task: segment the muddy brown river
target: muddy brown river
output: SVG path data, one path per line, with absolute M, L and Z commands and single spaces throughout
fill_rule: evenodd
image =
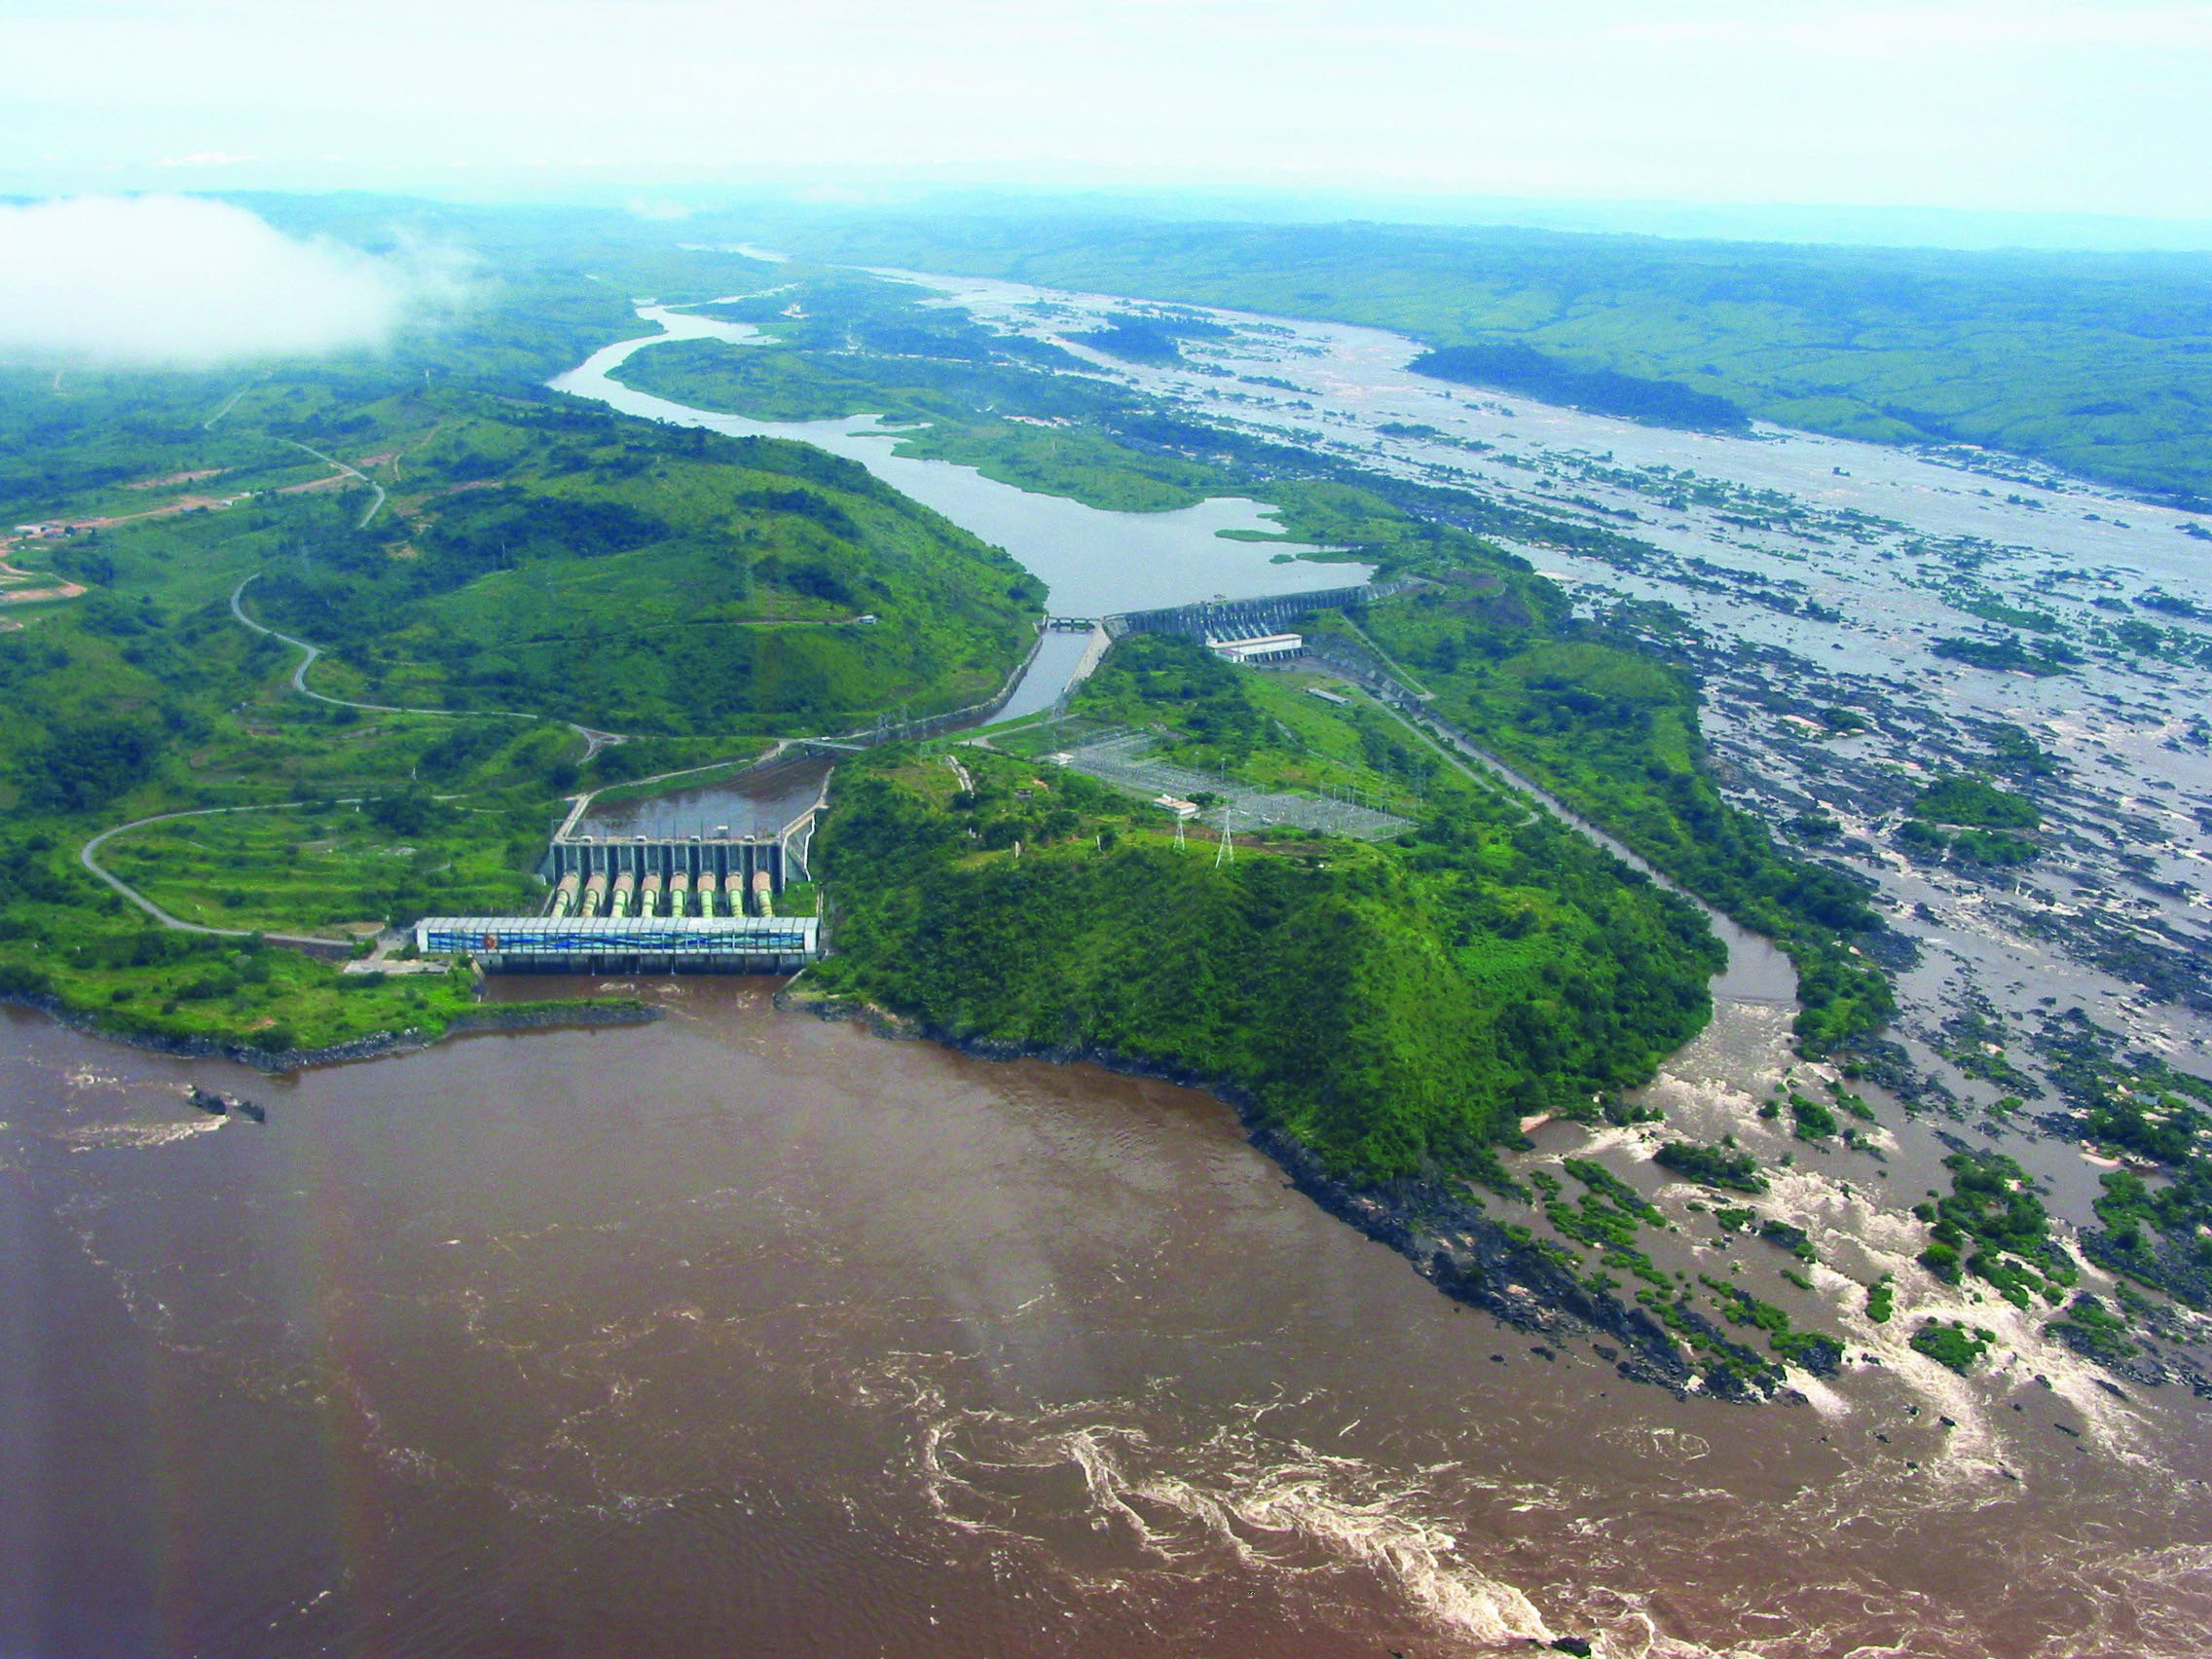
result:
M 757 1654 L 1468 1656 L 1580 1636 L 1604 1654 L 2201 1654 L 2212 1642 L 2212 1461 L 2187 1399 L 2132 1400 L 2117 1432 L 2023 1374 L 1980 1385 L 1977 1417 L 1862 1364 L 1801 1404 L 1748 1409 L 1625 1383 L 1589 1351 L 1531 1352 L 1532 1340 L 1443 1299 L 1397 1256 L 1321 1214 L 1245 1143 L 1230 1111 L 1199 1092 L 1084 1067 L 993 1063 L 773 1010 L 765 981 L 643 982 L 671 1014 L 654 1027 L 470 1037 L 424 1052 L 275 1080 L 105 1045 L 15 1012 L 0 1026 L 0 1219 L 11 1260 L 0 1329 L 0 1653 L 22 1655 L 667 1656 Z M 191 1082 L 252 1093 L 267 1124 L 202 1117 L 183 1097 Z

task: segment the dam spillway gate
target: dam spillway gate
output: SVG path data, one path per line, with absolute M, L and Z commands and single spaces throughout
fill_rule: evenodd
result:
M 545 912 L 548 918 L 729 917 L 773 914 L 775 897 L 785 889 L 791 871 L 799 868 L 787 834 L 771 837 L 657 839 L 641 836 L 629 839 L 555 838 L 540 868 L 552 889 Z
M 415 946 L 425 954 L 467 955 L 490 973 L 794 973 L 819 954 L 819 923 L 813 915 L 779 915 L 779 901 L 790 881 L 805 879 L 803 852 L 813 808 L 775 835 L 605 838 L 556 835 L 539 868 L 551 890 L 542 913 L 527 916 L 424 917 L 414 928 Z

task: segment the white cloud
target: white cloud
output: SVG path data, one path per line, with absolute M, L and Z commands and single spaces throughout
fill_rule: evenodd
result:
M 416 263 L 379 259 L 333 242 L 295 240 L 243 208 L 205 199 L 166 195 L 71 197 L 0 208 L 0 351 L 123 363 L 180 366 L 327 351 L 381 344 L 425 288 Z

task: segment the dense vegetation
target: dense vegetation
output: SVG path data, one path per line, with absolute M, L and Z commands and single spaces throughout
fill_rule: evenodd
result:
M 1343 643 L 1356 650 L 1378 648 L 1432 694 L 1431 711 L 1537 781 L 1720 910 L 1777 941 L 1797 963 L 1802 1009 L 1796 1031 L 1807 1052 L 1824 1053 L 1865 1046 L 1895 1013 L 1889 984 L 1853 942 L 1882 931 L 1861 882 L 1837 869 L 1788 857 L 1757 820 L 1725 804 L 1713 780 L 1698 728 L 1696 683 L 1626 627 L 1572 620 L 1561 593 L 1525 565 L 1454 526 L 1415 517 L 1366 490 L 1322 485 L 1280 485 L 1272 490 L 1286 534 L 1354 549 L 1387 571 L 1425 574 L 1432 584 L 1374 607 Z
M 1940 779 L 1924 789 L 1912 802 L 1912 814 L 1897 830 L 1895 839 L 1907 856 L 1921 863 L 1952 862 L 1969 866 L 2019 866 L 2033 862 L 2042 852 L 2038 842 L 2011 831 L 2037 830 L 2042 824 L 2041 813 L 2030 798 L 1998 788 L 1981 777 L 1954 776 Z
M 1667 381 L 1649 379 L 1604 368 L 1589 368 L 1525 345 L 1458 346 L 1422 353 L 1409 366 L 1413 371 L 1438 379 L 1523 394 L 1545 402 L 1664 425 L 1732 431 L 1749 429 L 1749 421 L 1742 410 L 1726 399 Z
M 1913 803 L 1915 815 L 1940 824 L 1986 829 L 2037 829 L 2042 816 L 2030 799 L 1995 787 L 1983 779 L 1957 775 L 1937 781 L 1922 791 Z
M 1916 1214 L 1931 1224 L 1931 1242 L 1918 1260 L 1937 1278 L 1956 1285 L 1965 1272 L 1990 1282 L 2007 1300 L 2025 1309 L 2035 1294 L 2055 1305 L 2063 1299 L 2063 1289 L 2077 1283 L 2080 1271 L 2064 1247 L 2050 1236 L 2046 1212 L 2024 1173 L 2013 1161 L 1995 1153 L 1959 1153 L 1944 1160 L 1953 1181 L 1951 1194 L 1916 1207 Z
M 2195 1309 L 2212 1308 L 2212 1083 L 2173 1068 L 2152 1053 L 2127 1051 L 2120 1035 L 2074 1012 L 2047 1024 L 2036 1042 L 2053 1080 L 2075 1111 L 2077 1131 L 2109 1154 L 2156 1170 L 2156 1185 L 2136 1166 L 2106 1173 L 2095 1212 L 2103 1226 L 2083 1234 L 2083 1253 L 2097 1267 L 2176 1297 Z
M 1202 317 L 1167 313 L 1116 315 L 1103 329 L 1068 337 L 1109 354 L 1137 362 L 1160 366 L 1186 362 L 1181 343 L 1187 339 L 1226 339 L 1233 331 L 1227 326 Z
M 779 233 L 786 241 L 821 255 L 1373 325 L 1403 331 L 1436 349 L 1520 347 L 1574 366 L 1670 384 L 1785 424 L 1878 442 L 1974 443 L 2035 457 L 2096 479 L 2186 498 L 2212 496 L 2212 317 L 2202 255 L 1980 253 L 1822 246 L 1764 246 L 1500 229 L 877 218 L 796 222 Z
M 1757 1172 L 1755 1161 L 1749 1153 L 1730 1146 L 1717 1147 L 1680 1141 L 1668 1141 L 1661 1146 L 1654 1159 L 1663 1167 L 1704 1186 L 1754 1195 L 1766 1193 L 1768 1184 Z
M 358 674 L 370 700 L 535 710 L 625 731 L 690 733 L 847 729 L 903 703 L 925 715 L 986 699 L 1020 657 L 1040 591 L 1013 561 L 841 461 L 803 445 L 671 428 L 572 408 L 497 414 L 473 406 L 453 411 L 408 454 L 408 475 L 421 492 L 365 531 L 336 517 L 315 526 L 312 556 L 274 564 L 251 597 L 266 620 L 320 644 Z
M 826 988 L 869 998 L 957 1039 L 1043 1050 L 1095 1050 L 1245 1092 L 1257 1113 L 1344 1172 L 1378 1179 L 1431 1168 L 1479 1171 L 1525 1113 L 1592 1111 L 1592 1098 L 1636 1084 L 1703 1023 L 1719 950 L 1694 913 L 1560 827 L 1456 774 L 1439 774 L 1419 826 L 1399 844 L 1377 846 L 1276 830 L 1221 865 L 1211 843 L 1174 850 L 1161 812 L 1068 772 L 964 750 L 972 791 L 940 760 L 905 752 L 878 754 L 844 776 L 818 858 L 838 909 L 837 955 L 814 971 Z M 1084 707 L 1118 714 L 1139 701 L 1171 737 L 1256 778 L 1305 757 L 1285 724 L 1240 690 L 1235 674 L 1183 642 L 1141 636 L 1117 648 Z M 1340 752 L 1364 753 L 1358 720 L 1345 716 Z

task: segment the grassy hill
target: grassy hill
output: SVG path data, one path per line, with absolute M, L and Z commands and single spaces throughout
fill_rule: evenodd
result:
M 325 510 L 307 557 L 281 557 L 286 528 L 274 524 L 269 571 L 253 600 L 268 621 L 324 645 L 373 701 L 527 709 L 622 731 L 686 734 L 849 729 L 887 706 L 933 714 L 987 698 L 1021 658 L 1042 595 L 1012 559 L 844 461 L 800 444 L 725 437 L 556 405 L 532 412 L 467 400 L 444 404 L 395 465 L 400 475 L 389 517 L 363 530 Z
M 512 267 L 470 327 L 422 326 L 387 354 L 206 375 L 0 370 L 0 519 L 68 523 L 70 534 L 11 539 L 15 588 L 62 595 L 0 611 L 0 993 L 52 999 L 112 1029 L 282 1049 L 448 1023 L 474 1000 L 465 975 L 373 981 L 250 940 L 163 931 L 78 866 L 77 850 L 93 831 L 153 814 L 195 813 L 115 836 L 103 861 L 172 913 L 208 927 L 346 937 L 432 910 L 506 909 L 533 903 L 544 837 L 578 786 L 760 752 L 766 735 L 847 728 L 889 709 L 950 710 L 995 691 L 1031 643 L 1036 585 L 1006 556 L 843 461 L 804 446 L 681 431 L 567 403 L 536 383 L 595 346 L 637 330 L 629 306 L 574 270 Z M 231 614 L 240 585 L 251 615 L 328 648 L 309 682 L 326 695 L 451 713 L 386 713 L 315 704 L 289 683 L 300 653 Z M 751 262 L 669 261 L 702 297 L 744 286 Z M 570 720 L 632 736 L 593 759 Z

